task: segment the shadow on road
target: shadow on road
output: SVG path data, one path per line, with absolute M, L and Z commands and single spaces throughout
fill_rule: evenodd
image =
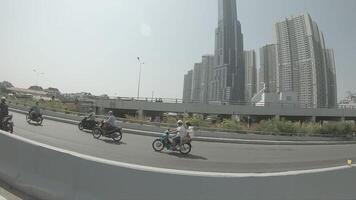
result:
M 111 139 L 99 139 L 102 141 L 109 144 L 118 145 L 127 145 L 127 143 L 120 141 L 121 142 L 116 142 Z
M 81 130 L 81 132 L 85 133 L 92 134 L 92 131 L 90 130 Z
M 180 153 L 176 152 L 165 152 L 163 153 L 171 156 L 174 156 L 180 158 L 187 159 L 202 160 L 209 160 L 205 157 L 191 154 L 185 155 L 184 155 Z
M 42 124 L 38 124 L 33 122 L 26 122 L 30 125 L 42 127 L 44 126 Z

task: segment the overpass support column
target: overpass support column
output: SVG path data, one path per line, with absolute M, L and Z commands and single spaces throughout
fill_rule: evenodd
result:
M 311 116 L 310 119 L 311 122 L 316 122 L 316 116 Z
M 275 115 L 274 119 L 279 121 L 280 119 L 280 115 Z
M 345 122 L 345 117 L 341 117 L 341 122 Z
M 143 120 L 144 118 L 144 113 L 143 109 L 139 109 L 137 112 L 139 121 L 140 120 Z
M 239 122 L 240 122 L 242 117 L 240 115 L 234 114 L 232 115 L 231 116 L 231 120 L 235 120 Z

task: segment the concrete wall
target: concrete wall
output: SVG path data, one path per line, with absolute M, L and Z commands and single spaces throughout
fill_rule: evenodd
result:
M 356 178 L 356 174 L 354 168 L 340 168 L 332 170 L 322 170 L 318 173 L 304 172 L 289 172 L 289 174 L 278 173 L 272 174 L 231 174 L 196 172 L 162 169 L 129 164 L 111 161 L 83 155 L 52 147 L 25 139 L 15 135 L 11 135 L 0 131 L 0 178 L 23 192 L 41 199 L 51 200 L 74 199 L 72 200 L 140 199 L 205 200 L 228 199 L 268 199 L 281 200 L 322 199 L 326 200 L 337 199 L 351 199 L 356 196 L 353 183 Z

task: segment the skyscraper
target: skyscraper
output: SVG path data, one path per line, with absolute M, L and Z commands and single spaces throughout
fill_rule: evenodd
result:
M 211 82 L 213 78 L 214 60 L 214 56 L 212 55 L 203 55 L 202 58 L 202 64 L 204 68 L 205 71 L 203 79 L 204 81 L 202 82 L 203 92 L 201 96 L 201 102 L 206 103 L 212 98 L 210 97 L 211 91 Z
M 325 50 L 326 58 L 327 76 L 328 98 L 328 104 L 330 108 L 337 106 L 337 88 L 336 73 L 335 64 L 334 53 L 332 49 L 327 49 Z
M 211 88 L 211 82 L 213 74 L 214 60 L 214 56 L 212 55 L 203 55 L 202 57 L 202 61 L 198 63 L 195 63 L 194 67 L 195 68 L 186 74 L 185 73 L 184 78 L 183 101 L 185 102 L 208 103 L 209 97 L 209 91 L 211 91 L 210 86 Z
M 265 92 L 270 93 L 276 93 L 277 91 L 277 83 L 276 79 L 277 73 L 277 48 L 275 44 L 271 44 L 261 47 L 260 49 L 260 59 L 259 80 L 259 90 L 265 88 Z
M 184 75 L 184 79 L 183 94 L 183 102 L 190 102 L 191 100 L 192 86 L 193 70 L 189 70 L 191 71 L 188 71 L 188 73 Z
M 237 18 L 237 11 L 236 0 L 218 0 L 218 26 L 215 33 L 215 64 L 211 92 L 211 101 L 229 103 L 245 102 L 245 74 L 243 56 L 243 36 L 241 32 L 241 25 Z
M 311 18 L 309 14 L 304 14 L 288 18 L 275 25 L 276 32 L 278 59 L 278 69 L 277 84 L 279 92 L 292 92 L 296 94 L 298 101 L 302 106 L 315 108 L 328 106 L 328 94 L 325 46 L 323 34 L 319 29 L 316 23 Z
M 203 67 L 202 63 L 195 63 L 194 65 L 192 82 L 191 99 L 194 102 L 201 102 L 201 97 L 203 90 L 202 84 L 204 80 L 205 73 L 204 66 Z
M 246 101 L 250 101 L 252 97 L 256 94 L 257 90 L 257 78 L 256 59 L 256 54 L 254 50 L 249 50 L 251 51 L 244 51 L 244 55 L 245 71 L 245 84 L 246 88 L 245 89 L 245 93 Z

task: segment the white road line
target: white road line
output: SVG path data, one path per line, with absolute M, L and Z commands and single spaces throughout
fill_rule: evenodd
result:
M 188 176 L 210 177 L 221 178 L 235 178 L 258 177 L 263 177 L 284 176 L 299 175 L 306 174 L 319 173 L 340 170 L 349 169 L 352 167 L 356 167 L 356 163 L 350 166 L 346 164 L 346 159 L 345 161 L 345 165 L 336 167 L 323 168 L 317 169 L 300 170 L 280 172 L 262 173 L 235 173 L 213 172 L 205 172 L 185 170 L 172 169 L 153 167 L 127 163 L 105 159 L 87 155 L 55 147 L 18 136 L 16 135 L 10 135 L 0 130 L 0 133 L 27 143 L 39 146 L 66 154 L 67 154 L 83 159 L 95 162 L 126 168 L 134 170 L 145 171 L 149 172 L 170 174 Z
M 7 199 L 0 195 L 0 200 L 7 200 Z

